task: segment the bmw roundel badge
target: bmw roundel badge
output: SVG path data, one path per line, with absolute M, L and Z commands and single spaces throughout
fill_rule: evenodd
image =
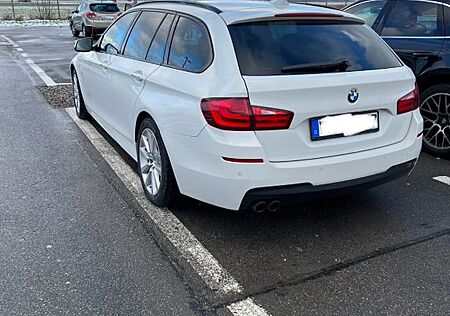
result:
M 357 89 L 355 89 L 357 88 L 353 89 L 349 92 L 348 97 L 348 101 L 351 103 L 355 103 L 357 101 L 359 97 L 359 93 Z

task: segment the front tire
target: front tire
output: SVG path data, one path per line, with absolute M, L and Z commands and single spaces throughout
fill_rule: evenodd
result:
M 146 117 L 140 127 L 136 146 L 138 162 L 138 171 L 145 194 L 150 201 L 157 206 L 164 207 L 169 205 L 177 191 L 176 181 L 173 172 L 167 152 L 163 142 L 158 128 L 152 119 Z
M 424 150 L 434 155 L 447 157 L 450 156 L 450 84 L 439 84 L 426 89 L 421 96 L 421 103 L 420 110 L 424 120 L 423 145 Z
M 72 76 L 71 74 L 72 80 L 73 94 L 74 104 L 77 116 L 81 119 L 88 119 L 89 115 L 85 106 L 85 105 L 78 79 L 77 72 L 74 70 L 72 70 Z

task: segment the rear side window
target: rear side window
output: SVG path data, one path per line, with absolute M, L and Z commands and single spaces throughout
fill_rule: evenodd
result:
M 124 55 L 128 57 L 144 60 L 145 59 L 152 40 L 157 30 L 165 15 L 164 13 L 158 12 L 143 12 L 139 17 L 132 30 L 128 38 L 124 51 Z
M 212 51 L 210 38 L 205 26 L 190 19 L 182 17 L 180 17 L 176 26 L 170 48 L 168 64 L 181 69 L 194 72 L 200 72 L 208 67 L 212 60 Z
M 450 34 L 450 7 L 444 6 L 445 10 L 445 15 L 446 31 L 446 35 L 449 36 Z
M 138 12 L 133 12 L 120 17 L 106 32 L 103 36 L 100 45 L 100 50 L 107 53 L 112 54 L 118 54 L 124 41 L 127 34 L 129 28 L 137 13 Z
M 164 56 L 167 40 L 172 23 L 174 19 L 174 15 L 168 14 L 160 26 L 151 44 L 149 51 L 147 55 L 146 60 L 150 61 L 150 62 L 159 64 L 163 62 Z
M 120 11 L 120 10 L 116 4 L 91 4 L 89 5 L 90 11 L 101 13 L 116 13 Z
M 443 13 L 440 10 L 441 5 L 434 3 L 419 1 L 397 1 L 387 19 L 382 32 L 382 36 L 435 36 L 444 35 L 442 26 L 440 24 L 440 19 L 437 17 Z
M 321 23 L 308 24 L 303 21 L 293 21 L 272 21 L 247 23 L 232 25 L 229 28 L 242 75 L 280 75 L 297 73 L 317 73 L 343 71 L 356 71 L 380 69 L 398 67 L 403 65 L 376 33 L 365 25 L 357 24 L 332 24 L 325 22 Z
M 346 10 L 346 12 L 357 15 L 358 16 L 365 20 L 365 21 L 369 26 L 373 26 L 378 16 L 381 12 L 383 8 L 386 1 L 384 0 L 380 0 L 376 1 L 371 1 L 358 4 Z

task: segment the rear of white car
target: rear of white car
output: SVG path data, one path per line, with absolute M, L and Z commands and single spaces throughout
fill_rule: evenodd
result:
M 174 157 L 190 157 L 180 163 L 171 159 L 181 192 L 204 201 L 230 209 L 254 208 L 258 210 L 275 209 L 280 205 L 299 201 L 322 194 L 373 186 L 405 175 L 412 170 L 421 148 L 422 119 L 417 108 L 418 96 L 413 75 L 374 32 L 360 22 L 331 13 L 264 13 L 255 18 L 244 15 L 244 20 L 233 20 L 228 27 L 236 56 L 247 91 L 247 97 L 209 97 L 202 100 L 201 108 L 208 124 L 198 137 L 191 138 L 182 146 L 168 146 Z
M 422 120 L 418 108 L 418 93 L 413 74 L 375 33 L 360 20 L 349 14 L 318 7 L 265 1 L 220 1 L 196 2 L 158 1 L 136 6 L 125 13 L 101 38 L 94 50 L 80 54 L 73 60 L 72 73 L 78 73 L 82 105 L 139 164 L 141 179 L 147 196 L 156 205 L 167 205 L 175 181 L 181 193 L 205 202 L 229 209 L 276 210 L 281 205 L 380 184 L 408 174 L 414 166 L 421 149 Z M 138 47 L 136 37 L 151 28 L 137 28 L 146 23 L 145 16 L 166 16 L 155 35 L 143 36 L 152 43 L 145 45 L 142 57 L 136 58 L 129 54 L 129 48 Z M 161 55 L 156 62 L 151 58 L 154 46 Z M 162 29 L 168 36 L 162 42 L 151 39 L 161 39 Z M 119 33 L 120 41 L 114 42 Z

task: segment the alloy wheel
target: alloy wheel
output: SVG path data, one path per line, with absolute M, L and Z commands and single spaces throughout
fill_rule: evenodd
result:
M 161 183 L 162 168 L 161 159 L 161 154 L 159 146 L 155 135 L 151 129 L 145 128 L 141 134 L 139 145 L 139 163 L 140 171 L 144 184 L 144 186 L 148 193 L 153 196 L 157 195 L 159 191 Z
M 76 73 L 73 73 L 72 77 L 73 89 L 73 95 L 75 107 L 77 113 L 79 116 L 80 111 L 81 103 L 79 91 L 78 81 Z
M 421 103 L 421 111 L 424 121 L 424 133 L 423 131 L 424 142 L 429 146 L 437 150 L 446 150 L 450 149 L 450 94 L 444 93 L 437 93 L 430 96 Z

